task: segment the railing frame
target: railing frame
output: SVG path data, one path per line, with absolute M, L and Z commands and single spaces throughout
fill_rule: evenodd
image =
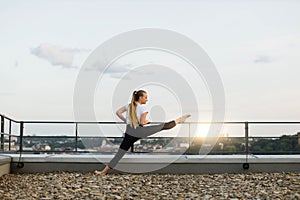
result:
M 1 145 L 0 144 L 1 148 L 0 146 L 1 150 L 4 150 L 4 124 L 5 126 L 4 121 L 4 116 L 1 115 L 1 120 L 0 118 L 1 122 L 1 127 L 0 131 L 1 133 L 1 137 L 0 141 Z
M 11 151 L 11 140 L 12 136 L 16 136 L 17 135 L 12 135 L 11 130 L 12 122 L 20 124 L 19 137 L 19 149 L 18 151 L 22 154 L 23 150 L 24 128 L 25 124 L 75 124 L 75 128 L 74 132 L 75 138 L 75 152 L 78 152 L 78 125 L 81 124 L 124 124 L 124 122 L 114 122 L 108 121 L 104 122 L 76 121 L 18 121 L 5 116 L 6 115 L 0 114 L 1 126 L 0 131 L 1 129 L 1 146 L 0 150 L 4 152 L 4 135 L 8 135 L 9 137 L 9 151 Z M 188 137 L 189 149 L 191 146 L 191 136 L 190 132 L 191 130 L 190 126 L 193 124 L 244 124 L 245 142 L 245 146 L 246 162 L 248 162 L 248 155 L 250 154 L 249 149 L 249 128 L 250 124 L 300 124 L 300 122 L 252 122 L 246 121 L 244 122 L 184 122 L 184 124 L 188 124 Z M 9 132 L 5 134 L 5 125 L 4 121 L 5 119 L 9 121 Z M 155 123 L 161 123 L 159 122 L 152 122 Z M 131 151 L 134 152 L 132 147 Z M 299 134 L 298 137 L 299 139 Z

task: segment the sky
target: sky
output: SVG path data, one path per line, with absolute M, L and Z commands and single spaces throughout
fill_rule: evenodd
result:
M 300 53 L 300 2 L 295 0 L 262 0 L 194 1 L 69 1 L 16 1 L 0 0 L 0 113 L 18 120 L 74 120 L 73 105 L 73 93 L 78 74 L 84 62 L 95 49 L 105 41 L 116 35 L 124 32 L 142 28 L 155 28 L 171 30 L 183 34 L 199 44 L 210 57 L 218 71 L 223 83 L 226 101 L 225 108 L 225 121 L 299 121 L 300 111 L 299 99 L 300 95 L 299 85 L 300 63 L 299 59 Z M 104 103 L 95 104 L 95 111 L 98 120 L 112 121 L 117 120 L 104 109 L 111 106 Z M 150 108 L 160 103 L 160 95 L 149 88 Z M 286 132 L 291 134 L 300 130 L 299 126 L 291 126 L 284 128 L 273 128 L 274 132 Z M 105 78 L 107 85 L 116 83 L 122 79 L 112 72 Z M 176 115 L 177 109 L 168 105 L 168 100 L 161 102 L 169 112 L 166 118 Z M 118 62 L 123 65 L 143 62 L 130 56 Z M 203 112 L 210 109 L 208 100 L 203 107 Z M 160 110 L 155 107 L 152 116 L 157 116 Z M 255 127 L 258 133 L 268 127 Z M 104 95 L 99 90 L 96 95 L 96 99 Z M 164 56 L 158 55 L 156 59 L 162 62 Z M 225 127 L 224 133 L 231 134 L 230 129 Z M 155 54 L 145 52 L 144 57 Z M 178 60 L 171 63 L 175 65 L 182 62 Z M 104 88 L 104 93 L 111 88 Z M 124 104 L 129 100 L 125 99 Z

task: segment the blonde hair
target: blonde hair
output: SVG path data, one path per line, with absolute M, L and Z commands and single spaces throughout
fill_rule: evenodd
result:
M 144 93 L 147 93 L 143 90 L 138 90 L 140 91 L 135 91 L 133 92 L 131 102 L 129 106 L 129 111 L 130 125 L 134 127 L 135 128 L 139 126 L 140 124 L 140 120 L 137 115 L 136 111 L 136 107 L 137 107 L 136 101 L 138 101 L 140 97 L 144 95 Z

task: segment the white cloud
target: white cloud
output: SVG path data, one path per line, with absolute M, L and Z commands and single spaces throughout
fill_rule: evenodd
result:
M 95 60 L 89 59 L 91 60 L 89 65 L 87 66 L 85 70 L 90 71 L 99 71 L 104 73 L 110 75 L 111 78 L 120 79 L 124 79 L 124 74 L 128 73 L 128 72 L 132 71 L 132 69 L 133 65 L 131 64 L 120 62 L 115 62 L 107 66 L 107 63 L 109 63 L 108 59 L 104 56 L 104 57 L 98 56 Z M 130 79 L 128 76 L 126 79 Z
M 91 51 L 86 49 L 70 48 L 65 48 L 55 45 L 44 43 L 35 48 L 32 48 L 31 51 L 32 54 L 38 57 L 46 60 L 55 66 L 61 66 L 67 68 L 77 68 L 79 67 L 73 64 L 74 56 L 75 54 L 88 51 Z

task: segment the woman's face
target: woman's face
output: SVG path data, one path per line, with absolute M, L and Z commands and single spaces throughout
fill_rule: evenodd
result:
M 148 100 L 147 93 L 143 93 L 143 94 L 144 95 L 140 96 L 139 101 L 141 104 L 146 104 L 146 103 Z

